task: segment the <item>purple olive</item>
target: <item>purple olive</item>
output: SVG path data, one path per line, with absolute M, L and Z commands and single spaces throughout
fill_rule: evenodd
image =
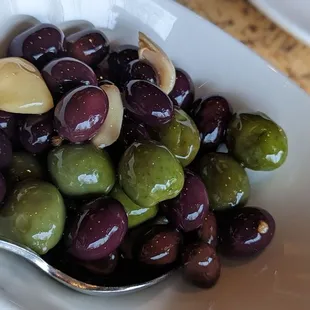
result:
M 174 263 L 177 259 L 179 255 L 182 238 L 181 234 L 179 231 L 170 228 L 165 225 L 157 225 L 152 227 L 142 236 L 140 236 L 139 244 L 137 252 L 138 260 L 143 263 L 149 265 L 156 265 L 156 266 L 169 264 Z
M 243 208 L 237 208 L 218 214 L 219 226 L 219 234 L 220 250 L 223 255 L 234 258 L 245 258 L 254 256 L 260 254 L 271 242 L 275 233 L 275 222 L 271 214 L 267 211 L 263 209 L 254 207 L 247 207 Z
M 201 138 L 201 144 L 204 150 L 208 151 L 212 151 L 216 149 L 221 142 L 223 142 L 225 133 L 229 122 L 232 117 L 231 109 L 229 104 L 225 98 L 218 96 L 214 96 L 206 99 L 199 99 L 192 105 L 194 106 L 190 113 L 192 116 L 199 130 Z
M 106 276 L 112 273 L 115 269 L 117 265 L 119 258 L 118 252 L 116 251 L 111 252 L 108 256 L 98 260 L 92 261 L 79 261 L 78 263 L 86 269 L 93 274 L 99 275 L 102 276 Z
M 69 234 L 67 238 L 68 246 L 68 252 L 79 260 L 92 261 L 103 259 L 117 249 L 123 240 L 128 228 L 128 222 L 126 213 L 121 203 L 109 197 L 102 197 L 90 202 L 84 206 L 71 225 Z
M 65 43 L 66 49 L 68 56 L 75 58 L 81 61 L 90 66 L 95 66 L 101 62 L 108 54 L 110 49 L 109 42 L 106 36 L 100 30 L 94 29 L 86 29 L 70 35 L 65 39 Z
M 2 202 L 5 196 L 6 192 L 6 183 L 5 179 L 1 173 L 0 174 L 0 203 Z
M 173 100 L 174 103 L 184 110 L 187 111 L 190 107 L 193 104 L 195 95 L 194 94 L 194 85 L 192 80 L 190 76 L 183 70 L 177 67 L 176 72 L 176 81 L 173 90 L 169 93 L 169 97 Z
M 0 170 L 9 166 L 11 162 L 12 158 L 12 145 L 6 134 L 1 130 L 0 131 Z
M 38 24 L 19 34 L 11 41 L 8 52 L 8 56 L 20 57 L 24 58 L 34 64 L 37 68 L 41 69 L 46 64 L 53 59 L 57 58 L 59 55 L 59 53 L 63 51 L 63 47 L 64 35 L 62 31 L 54 25 L 50 24 Z
M 47 113 L 40 115 L 27 115 L 23 122 L 19 128 L 19 132 L 21 144 L 23 145 L 24 149 L 31 153 L 40 153 L 44 151 L 49 148 L 49 144 L 51 136 L 53 132 L 53 113 Z
M 57 102 L 64 94 L 73 89 L 80 86 L 87 85 L 91 85 L 98 86 L 97 78 L 93 70 L 88 66 L 80 61 L 73 58 L 68 57 L 64 57 L 52 61 L 45 66 L 42 70 L 42 75 L 49 89 Z
M 158 84 L 158 80 L 157 75 L 153 67 L 146 62 L 141 60 L 134 60 L 127 64 L 128 65 L 124 68 L 124 72 L 122 76 L 122 87 L 124 87 L 129 81 L 134 80 L 143 80 L 147 81 L 156 85 Z
M 16 115 L 13 113 L 6 112 L 4 111 L 0 111 L 0 128 L 8 137 L 10 140 L 13 136 L 15 131 L 16 121 Z
M 150 126 L 159 126 L 167 123 L 171 121 L 173 114 L 173 104 L 171 100 L 160 88 L 153 84 L 149 82 L 140 80 L 133 80 L 126 85 L 125 93 L 125 97 L 127 105 L 128 110 L 138 119 Z
M 183 275 L 186 280 L 190 282 L 199 287 L 205 288 L 209 288 L 215 285 L 218 280 L 220 276 L 221 270 L 221 265 L 220 260 L 216 253 L 215 249 L 208 244 L 204 243 L 195 243 L 187 246 L 184 250 L 182 257 Z
M 205 217 L 205 218 L 202 225 L 198 230 L 198 236 L 200 240 L 211 245 L 214 249 L 217 245 L 218 241 L 218 231 L 216 218 L 214 214 L 210 211 L 209 211 Z
M 163 208 L 166 215 L 172 224 L 177 228 L 187 232 L 197 229 L 202 225 L 209 208 L 209 201 L 207 192 L 204 184 L 200 178 L 192 172 L 186 169 L 185 174 L 185 181 L 184 186 L 180 194 L 175 198 L 170 200 L 164 201 L 161 205 Z
M 109 106 L 108 98 L 101 88 L 94 86 L 83 86 L 73 90 L 65 95 L 58 104 L 55 109 L 54 115 L 55 117 L 55 128 L 58 132 L 60 136 L 74 143 L 83 142 L 92 138 L 98 131 L 105 120 L 108 112 Z

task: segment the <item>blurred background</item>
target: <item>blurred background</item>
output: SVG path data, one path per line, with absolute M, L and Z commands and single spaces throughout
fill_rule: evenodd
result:
M 204 17 L 208 19 L 255 51 L 273 65 L 277 70 L 281 71 L 292 79 L 310 94 L 310 0 L 253 0 L 249 1 L 245 0 L 176 0 L 180 3 L 186 6 Z

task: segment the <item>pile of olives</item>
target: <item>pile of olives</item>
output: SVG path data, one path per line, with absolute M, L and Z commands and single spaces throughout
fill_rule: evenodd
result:
M 283 164 L 287 156 L 287 138 L 282 128 L 265 115 L 248 113 L 234 114 L 228 101 L 219 95 L 195 100 L 193 81 L 184 70 L 176 68 L 162 49 L 143 33 L 139 33 L 139 47 L 127 45 L 111 47 L 108 39 L 101 30 L 90 28 L 67 36 L 56 26 L 49 24 L 38 24 L 16 36 L 10 44 L 7 58 L 0 59 L 0 234 L 30 248 L 56 267 L 76 278 L 92 284 L 121 285 L 145 281 L 180 266 L 185 278 L 196 285 L 207 288 L 213 286 L 219 278 L 221 270 L 220 255 L 234 259 L 253 257 L 262 252 L 272 240 L 275 232 L 275 221 L 269 212 L 261 208 L 245 206 L 249 198 L 251 186 L 245 168 L 264 171 L 274 170 Z M 225 143 L 229 152 L 219 152 L 218 147 Z

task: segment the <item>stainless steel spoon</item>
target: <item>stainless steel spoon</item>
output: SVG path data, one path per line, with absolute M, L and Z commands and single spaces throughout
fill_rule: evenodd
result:
M 110 287 L 98 286 L 85 283 L 81 281 L 75 279 L 69 276 L 57 269 L 53 267 L 43 260 L 40 256 L 30 249 L 22 245 L 5 238 L 1 236 L 0 241 L 0 250 L 4 250 L 10 252 L 19 256 L 31 263 L 40 269 L 44 272 L 50 277 L 65 285 L 70 288 L 82 293 L 90 295 L 104 296 L 108 296 L 117 295 L 134 292 L 150 287 L 163 281 L 173 273 L 173 270 L 161 276 L 148 281 L 141 284 L 135 284 L 126 286 L 114 287 Z

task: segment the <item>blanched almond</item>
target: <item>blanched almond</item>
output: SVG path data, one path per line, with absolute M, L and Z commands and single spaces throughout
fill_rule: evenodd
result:
M 16 57 L 10 57 L 6 58 L 0 59 L 0 110 L 1 110 L 13 113 L 30 114 L 42 114 L 52 109 L 54 105 L 52 96 L 39 72 L 34 65 L 24 59 Z

